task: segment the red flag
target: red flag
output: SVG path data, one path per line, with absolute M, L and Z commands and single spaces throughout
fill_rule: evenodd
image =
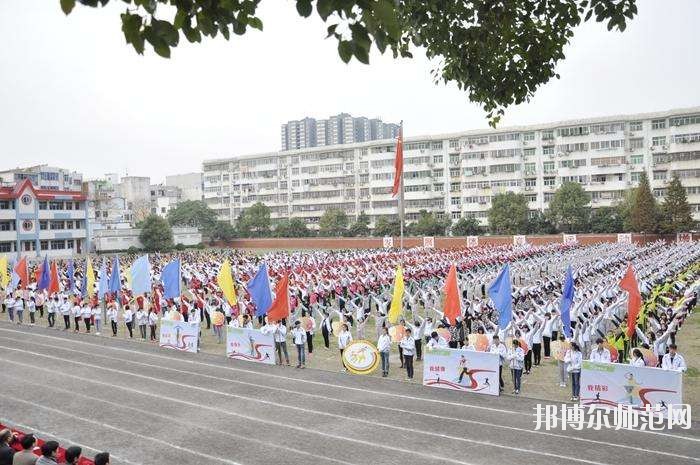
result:
M 26 257 L 22 257 L 20 261 L 16 264 L 13 271 L 19 276 L 20 280 L 19 289 L 26 289 L 28 284 L 28 279 L 29 275 L 27 262 Z
M 628 292 L 628 304 L 627 327 L 627 336 L 630 337 L 635 333 L 636 322 L 641 306 L 641 297 L 637 281 L 631 264 L 628 264 L 628 267 L 624 276 L 619 285 L 620 288 Z
M 43 263 L 41 263 L 35 270 L 34 275 L 37 285 L 37 287 L 40 282 L 42 273 L 43 273 Z
M 50 273 L 50 281 L 48 291 L 49 295 L 60 292 L 59 278 L 56 264 L 55 262 L 51 264 Z
M 289 278 L 287 273 L 285 273 L 276 286 L 275 299 L 267 314 L 269 322 L 278 321 L 289 316 L 289 305 L 288 284 Z
M 402 126 L 399 130 L 399 135 L 398 135 L 395 153 L 395 161 L 394 165 L 395 169 L 394 178 L 394 183 L 392 189 L 392 196 L 396 196 L 399 192 L 401 181 L 403 174 L 403 147 Z
M 448 273 L 444 288 L 445 295 L 444 310 L 444 315 L 451 324 L 455 324 L 457 316 L 461 316 L 461 306 L 457 278 L 456 267 L 453 263 Z

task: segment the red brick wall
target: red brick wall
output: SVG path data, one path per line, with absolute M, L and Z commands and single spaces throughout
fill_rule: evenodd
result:
M 227 243 L 218 243 L 215 245 L 242 249 L 348 249 L 381 248 L 383 244 L 382 238 L 334 238 L 315 237 L 311 238 L 283 238 L 235 239 Z M 617 242 L 617 234 L 580 234 L 576 236 L 580 243 L 585 245 L 601 242 Z M 466 246 L 466 237 L 435 237 L 435 248 L 457 248 Z M 513 243 L 513 236 L 479 236 L 479 245 L 507 245 Z M 528 244 L 539 245 L 564 241 L 561 234 L 551 235 L 527 236 Z M 669 241 L 675 240 L 676 235 L 632 234 L 632 240 L 636 243 L 644 243 L 662 239 Z M 423 246 L 423 237 L 404 237 L 404 247 L 410 247 Z M 394 236 L 394 246 L 399 247 L 399 238 Z M 700 234 L 693 234 L 694 240 L 700 240 Z

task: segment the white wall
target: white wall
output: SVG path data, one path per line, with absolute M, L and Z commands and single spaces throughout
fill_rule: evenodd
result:
M 143 244 L 139 241 L 140 229 L 120 229 L 116 230 L 104 230 L 96 231 L 92 242 L 96 252 L 107 252 L 130 249 L 130 247 L 143 248 Z M 187 246 L 193 246 L 202 242 L 202 235 L 198 232 L 196 228 L 173 228 L 173 241 L 175 245 L 180 244 Z

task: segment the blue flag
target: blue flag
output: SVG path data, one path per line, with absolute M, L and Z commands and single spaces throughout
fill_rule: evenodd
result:
M 44 290 L 48 288 L 50 284 L 50 269 L 48 261 L 46 255 L 44 262 L 42 265 L 41 272 L 37 286 L 38 290 Z
M 265 262 L 259 268 L 255 276 L 247 284 L 247 289 L 251 296 L 252 300 L 256 307 L 255 315 L 258 316 L 266 315 L 272 304 L 271 294 L 268 271 Z
M 75 292 L 76 287 L 75 284 L 75 273 L 73 261 L 71 258 L 68 262 L 67 267 L 67 275 L 69 282 L 69 288 L 70 292 Z
M 180 290 L 181 276 L 180 259 L 176 259 L 166 265 L 163 269 L 161 275 L 161 281 L 164 287 L 164 298 L 169 299 L 180 297 L 181 293 Z
M 116 255 L 113 260 L 112 267 L 112 271 L 109 280 L 109 292 L 116 294 L 120 291 L 121 287 L 121 282 L 119 264 L 118 258 Z
M 134 295 L 147 293 L 151 291 L 151 274 L 150 265 L 148 259 L 148 255 L 144 255 L 134 261 L 131 267 L 131 287 Z
M 81 281 L 81 297 L 84 299 L 88 297 L 88 291 L 87 286 L 88 288 L 87 279 L 87 273 L 85 273 Z
M 571 267 L 570 264 L 567 268 L 560 306 L 561 318 L 563 325 L 564 333 L 569 339 L 572 335 L 570 316 L 570 311 L 574 298 L 575 290 Z
M 503 329 L 512 321 L 512 292 L 509 263 L 506 263 L 497 277 L 488 289 L 488 294 L 493 302 L 495 307 L 499 313 L 499 328 Z
M 106 263 L 103 261 L 99 271 L 98 296 L 101 301 L 109 290 L 109 284 L 106 267 Z

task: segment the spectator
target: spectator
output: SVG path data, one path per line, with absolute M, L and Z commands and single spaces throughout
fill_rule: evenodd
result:
M 12 465 L 13 461 L 13 457 L 15 454 L 15 450 L 11 446 L 16 440 L 16 435 L 8 429 L 4 429 L 0 431 L 0 465 Z
M 81 447 L 75 446 L 71 446 L 66 449 L 65 454 L 66 465 L 74 465 L 78 464 L 82 451 Z
M 13 460 L 12 465 L 33 465 L 38 461 L 38 456 L 33 453 L 33 451 L 36 445 L 37 441 L 33 434 L 26 434 L 21 438 L 20 443 L 23 450 L 15 454 Z
M 57 453 L 59 445 L 57 441 L 47 441 L 41 446 L 41 450 L 42 456 L 37 460 L 36 465 L 57 465 Z
M 96 454 L 94 458 L 94 465 L 109 465 L 110 463 L 110 457 L 108 452 L 103 452 Z

